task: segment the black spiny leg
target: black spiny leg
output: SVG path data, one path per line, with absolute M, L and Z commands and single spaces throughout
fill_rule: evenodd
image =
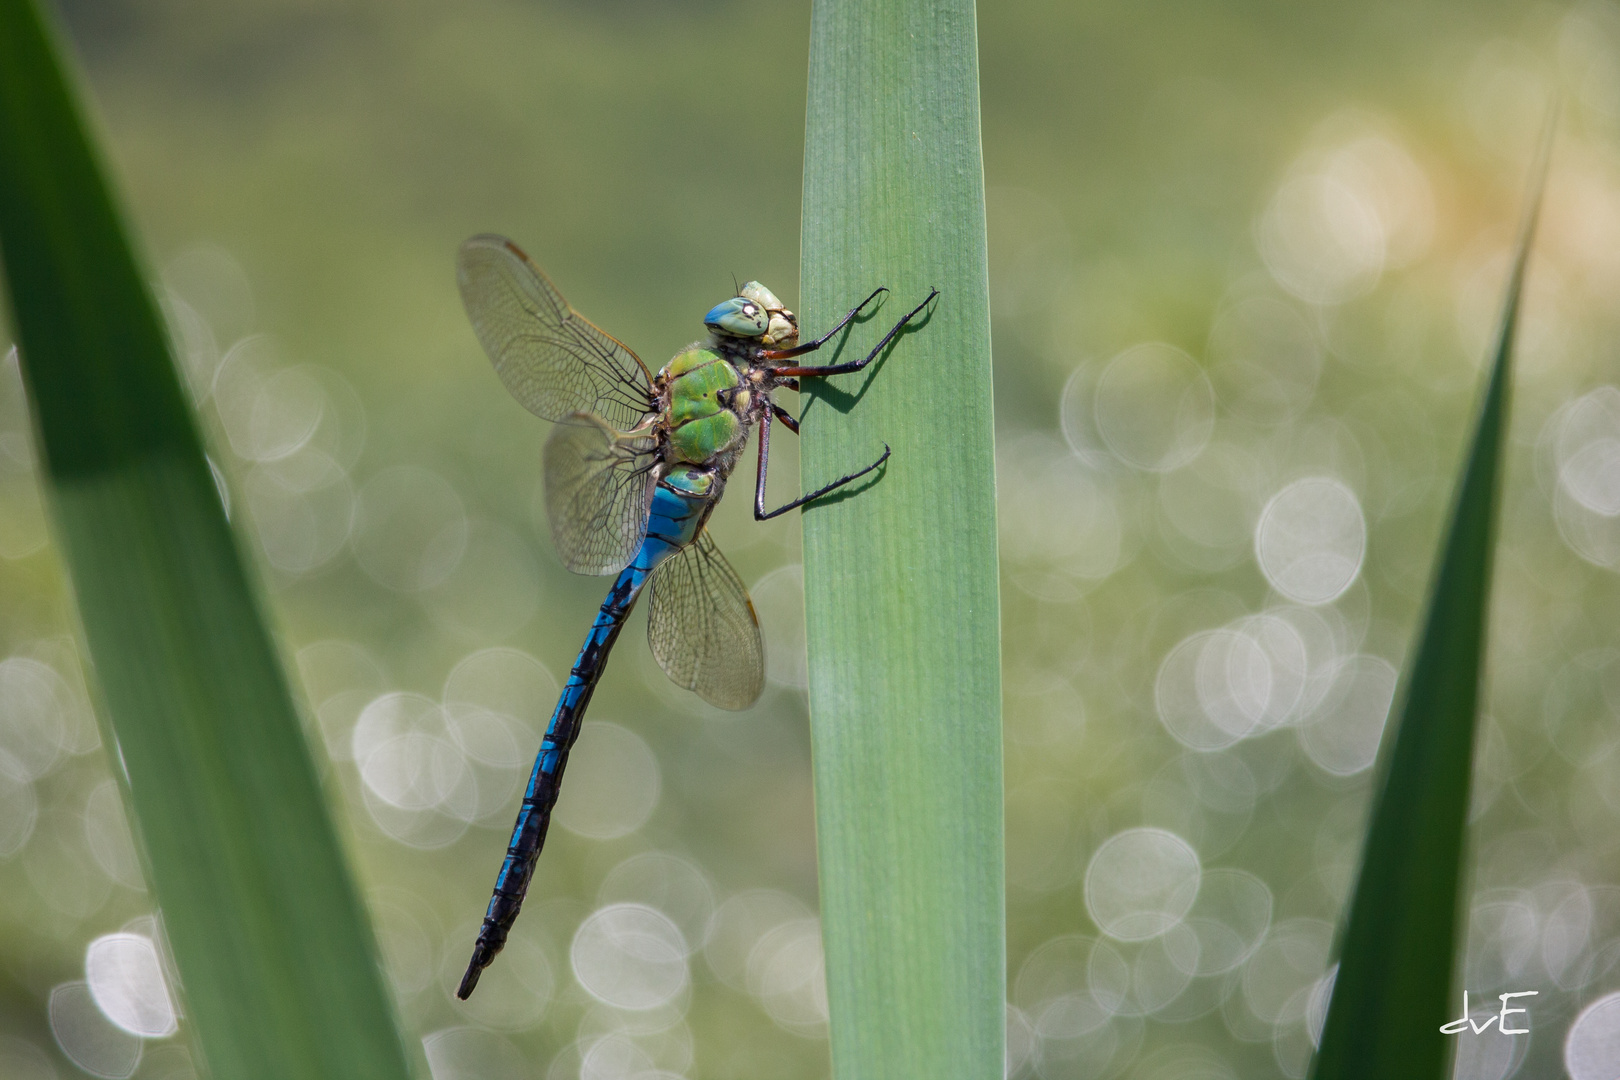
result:
M 799 433 L 799 423 L 791 414 L 773 400 L 769 403 L 774 416 L 796 435 Z M 790 388 L 797 390 L 797 385 L 793 384 Z
M 826 333 L 814 341 L 783 350 L 767 350 L 764 355 L 769 359 L 786 359 L 812 352 L 818 349 L 841 330 L 878 296 L 888 291 L 885 287 L 880 287 L 853 308 Z
M 932 289 L 924 301 L 906 315 L 892 328 L 869 354 L 861 360 L 840 364 L 822 366 L 773 368 L 773 374 L 783 377 L 817 377 L 851 373 L 862 369 L 879 355 L 909 322 L 925 308 L 940 292 L 936 289 Z M 825 337 L 809 345 L 776 353 L 766 352 L 766 357 L 772 359 L 791 357 L 818 348 L 825 341 Z
M 759 446 L 754 517 L 759 521 L 765 521 L 802 506 L 847 484 L 873 471 L 886 462 L 891 452 L 887 443 L 882 454 L 875 462 L 860 470 L 842 477 L 775 510 L 766 511 L 765 504 L 770 432 L 773 418 L 780 420 L 793 432 L 798 433 L 798 422 L 775 402 L 771 402 L 772 415 L 763 418 L 759 430 Z

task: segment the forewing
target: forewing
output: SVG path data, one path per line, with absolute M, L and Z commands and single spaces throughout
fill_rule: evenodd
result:
M 655 572 L 650 585 L 649 640 L 652 651 L 666 674 L 678 685 L 693 690 L 716 707 L 735 710 L 747 708 L 758 699 L 764 684 L 763 647 L 757 618 L 742 581 L 704 530 L 694 542 L 664 562 Z
M 621 431 L 635 427 L 653 408 L 650 375 L 641 360 L 629 349 L 573 311 L 551 282 L 514 243 L 497 235 L 479 235 L 463 243 L 458 256 L 457 277 L 465 307 L 479 339 L 505 386 L 527 409 L 548 420 L 559 421 L 578 411 L 599 414 Z
M 545 505 L 555 547 L 566 568 L 576 573 L 599 575 L 619 572 L 633 558 L 642 541 L 648 517 L 652 486 L 655 441 L 652 437 L 620 433 L 599 417 L 585 413 L 566 414 L 547 440 L 543 456 Z

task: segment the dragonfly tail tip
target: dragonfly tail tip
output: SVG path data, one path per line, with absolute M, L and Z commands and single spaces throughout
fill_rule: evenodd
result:
M 468 1000 L 478 982 L 482 971 L 494 957 L 483 948 L 477 947 L 473 956 L 456 992 L 459 1000 Z

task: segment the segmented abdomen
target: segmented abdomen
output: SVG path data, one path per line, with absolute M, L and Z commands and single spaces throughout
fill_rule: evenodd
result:
M 570 750 L 578 736 L 584 714 L 614 644 L 642 588 L 659 564 L 696 538 L 712 499 L 692 496 L 661 482 L 655 491 L 646 537 L 634 560 L 618 576 L 602 604 L 574 664 L 545 733 L 470 962 L 457 993 L 462 1000 L 470 996 L 482 971 L 501 949 L 522 904 L 542 848 Z

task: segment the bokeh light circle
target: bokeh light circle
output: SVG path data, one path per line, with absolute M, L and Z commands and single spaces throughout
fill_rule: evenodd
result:
M 54 667 L 39 660 L 23 656 L 13 656 L 0 662 L 0 745 L 25 772 L 28 779 L 37 780 L 52 771 L 68 749 L 73 703 L 70 689 Z
M 499 1035 L 469 1027 L 455 1027 L 436 1031 L 422 1038 L 422 1044 L 432 1080 L 528 1080 L 533 1074 L 523 1056 L 511 1042 Z
M 1023 1072 L 1025 1067 L 1038 1051 L 1039 1041 L 1031 1020 L 1025 1012 L 1014 1005 L 1008 1004 L 1006 1010 L 1004 1065 L 1004 1076 L 1010 1080 L 1016 1080 Z
M 1311 721 L 1299 729 L 1300 742 L 1308 757 L 1322 770 L 1337 776 L 1351 776 L 1369 768 L 1375 761 L 1398 684 L 1398 674 L 1392 665 L 1379 657 L 1359 655 L 1345 659 L 1339 666 L 1327 701 Z
M 169 993 L 161 959 L 154 941 L 145 935 L 130 933 L 114 933 L 95 938 L 87 948 L 85 958 L 86 983 L 97 1006 L 110 1021 L 131 1034 L 147 1038 L 162 1038 L 178 1031 L 177 1014 Z
M 381 830 L 407 845 L 425 849 L 443 846 L 457 838 L 480 811 L 479 778 L 449 727 L 444 708 L 437 702 L 416 693 L 392 692 L 378 696 L 361 710 L 350 735 L 350 752 L 360 772 L 365 807 Z
M 86 802 L 85 827 L 87 843 L 93 857 L 104 872 L 125 887 L 140 891 L 145 889 L 144 875 L 125 814 L 121 795 L 114 780 L 108 779 L 94 789 Z
M 1572 1080 L 1613 1080 L 1620 1057 L 1620 993 L 1610 993 L 1588 1004 L 1570 1025 L 1564 1046 L 1564 1066 Z
M 1275 614 L 1240 618 L 1216 630 L 1197 632 L 1176 645 L 1161 663 L 1155 682 L 1155 710 L 1161 722 L 1174 739 L 1192 750 L 1215 751 L 1293 720 L 1298 716 L 1310 678 L 1310 658 L 1305 643 L 1291 621 Z
M 1192 974 L 1203 976 L 1222 975 L 1237 969 L 1259 948 L 1270 926 L 1273 906 L 1271 892 L 1261 880 L 1246 871 L 1226 868 L 1204 870 L 1196 901 L 1185 923 L 1197 936 L 1199 946 Z
M 1298 298 L 1314 303 L 1338 304 L 1370 291 L 1383 271 L 1386 258 L 1385 231 L 1377 213 L 1360 194 L 1338 178 L 1321 172 L 1290 175 L 1277 191 L 1258 223 L 1257 240 L 1261 255 L 1278 284 Z
M 389 804 L 403 810 L 424 810 L 437 807 L 446 802 L 465 781 L 466 763 L 458 748 L 437 730 L 419 730 L 406 729 L 381 740 L 362 755 L 356 754 L 362 777 L 370 790 Z M 430 704 L 423 716 L 431 718 L 435 729 L 443 723 L 438 707 Z M 378 709 L 367 709 L 356 729 L 359 733 Z M 395 695 L 396 700 L 406 695 Z
M 822 1037 L 828 1017 L 827 993 L 819 918 L 809 918 L 782 923 L 763 934 L 749 954 L 747 972 L 749 990 L 777 1025 L 790 1032 L 812 1038 Z
M 1184 352 L 1164 343 L 1145 343 L 1125 350 L 1110 361 L 1096 383 L 1094 403 L 1096 428 L 1111 451 L 1126 463 L 1140 469 L 1162 472 L 1181 467 L 1197 457 L 1209 440 L 1214 425 L 1214 392 L 1201 367 Z
M 1322 920 L 1295 918 L 1276 925 L 1243 968 L 1242 984 L 1245 1002 L 1254 1016 L 1270 1025 L 1284 1025 L 1304 1021 L 1318 982 L 1327 972 L 1333 933 L 1332 925 Z
M 1077 599 L 1088 587 L 1108 577 L 1117 568 L 1122 554 L 1123 526 L 1110 481 L 1068 451 L 1060 441 L 1046 436 L 1029 436 L 997 444 L 997 496 L 1002 558 L 1014 583 L 1035 597 Z
M 593 998 L 617 1008 L 635 1011 L 655 1009 L 675 999 L 688 986 L 688 946 L 678 927 L 667 916 L 643 904 L 619 903 L 597 909 L 581 925 L 574 937 L 569 955 L 576 980 Z
M 604 878 L 597 894 L 598 902 L 605 905 L 621 902 L 640 902 L 668 916 L 681 931 L 684 938 L 695 950 L 706 945 L 716 904 L 713 886 L 703 871 L 691 862 L 666 852 L 648 851 L 630 857 L 613 868 Z
M 1307 606 L 1328 603 L 1343 594 L 1358 577 L 1365 556 L 1367 537 L 1365 519 L 1355 494 L 1341 482 L 1324 476 L 1296 480 L 1274 495 L 1261 512 L 1255 535 L 1256 559 L 1271 587 L 1290 599 Z
M 1166 933 L 1191 910 L 1199 890 L 1201 867 L 1198 855 L 1186 841 L 1167 830 L 1145 827 L 1125 830 L 1104 841 L 1092 857 L 1086 871 L 1084 889 L 1087 909 L 1100 929 L 1109 936 L 1122 941 L 1142 941 Z
M 71 982 L 57 986 L 51 991 L 47 1011 L 52 1032 L 63 1054 L 86 1073 L 107 1080 L 126 1080 L 136 1072 L 142 1057 L 142 1039 L 111 1022 L 97 1006 L 88 985 L 83 982 Z
M 778 926 L 811 918 L 812 914 L 805 904 L 793 896 L 776 890 L 752 889 L 727 898 L 714 912 L 707 931 L 704 954 L 708 967 L 723 983 L 741 992 L 747 992 L 747 975 L 749 959 L 761 939 Z
M 1160 475 L 1157 500 L 1164 540 L 1179 561 L 1196 570 L 1209 572 L 1228 569 L 1247 557 L 1260 504 L 1264 477 L 1260 459 L 1233 443 L 1216 440 L 1188 465 Z
M 520 650 L 498 647 L 475 652 L 460 660 L 446 679 L 443 689 L 443 714 L 448 734 L 464 756 L 476 785 L 476 805 L 472 811 L 474 821 L 505 823 L 515 811 L 513 804 L 532 767 L 535 750 L 558 693 L 556 680 L 542 663 Z
M 1193 750 L 1210 751 L 1232 745 L 1246 734 L 1246 728 L 1235 731 L 1228 730 L 1208 715 L 1200 688 L 1200 669 L 1205 648 L 1217 637 L 1213 631 L 1203 631 L 1186 638 L 1171 650 L 1161 663 L 1155 682 L 1155 698 L 1156 714 L 1169 734 L 1179 742 Z

